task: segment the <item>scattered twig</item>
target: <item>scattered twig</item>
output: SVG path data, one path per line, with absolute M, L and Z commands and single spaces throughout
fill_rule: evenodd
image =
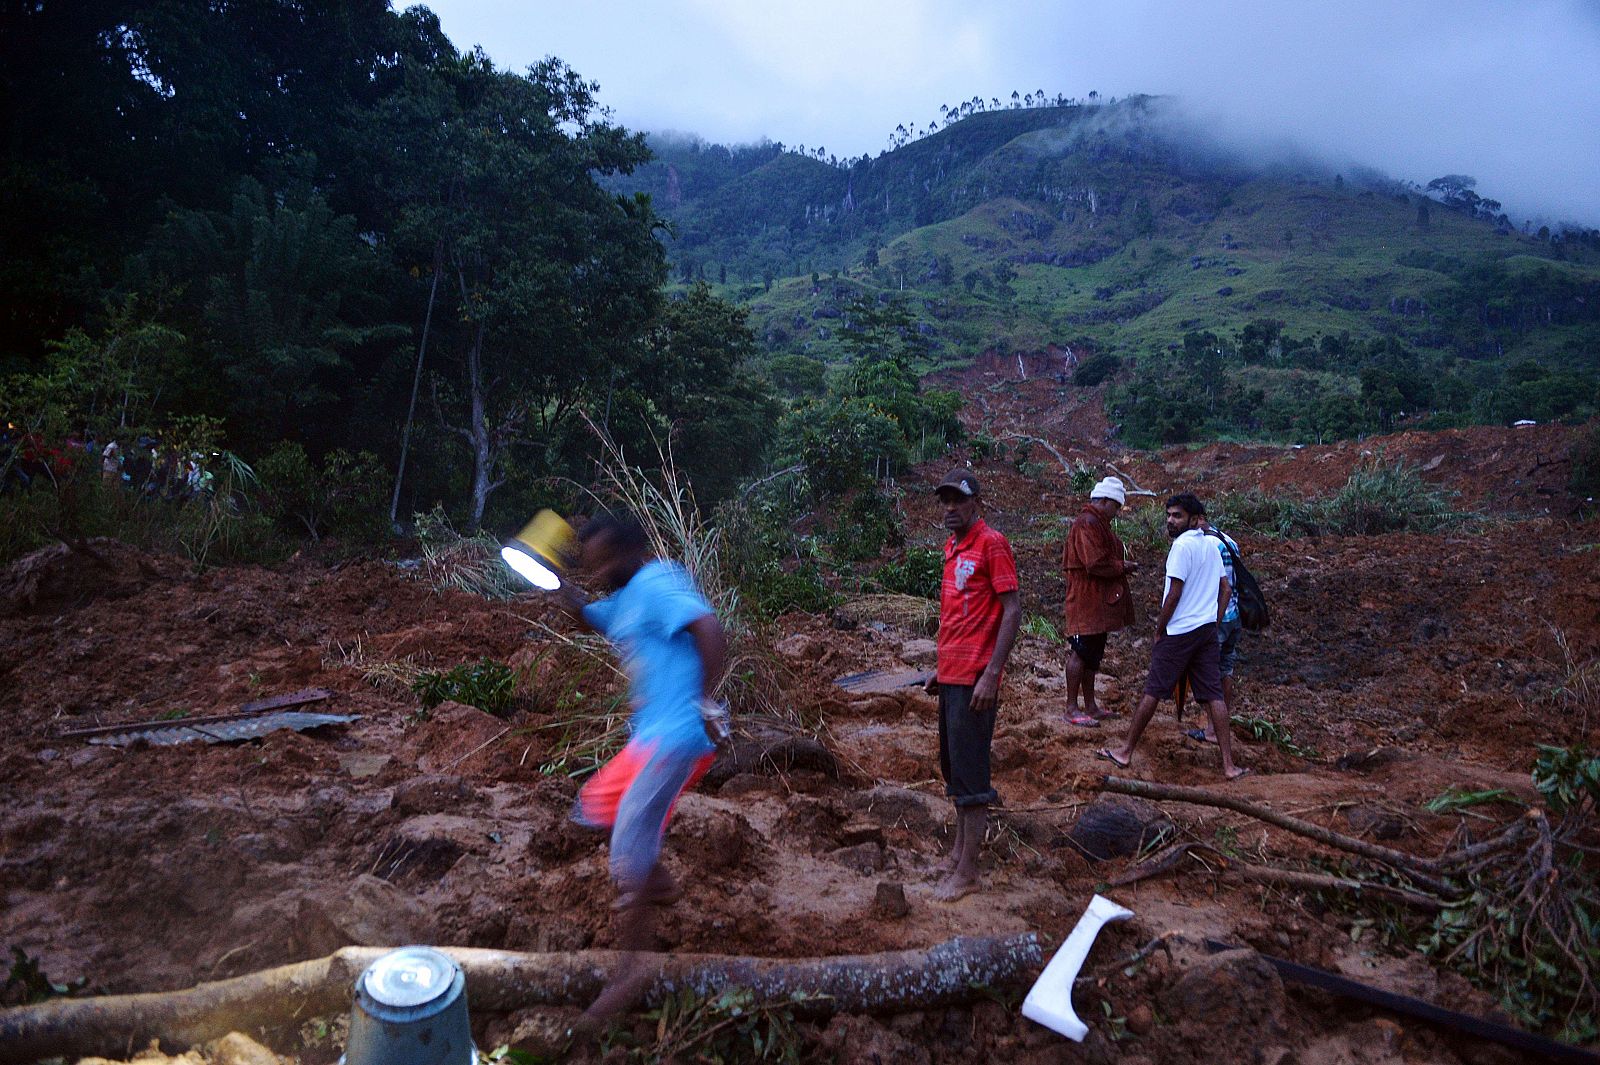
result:
M 447 772 L 500 739 L 512 730 L 508 726 L 492 737 L 445 766 L 442 772 Z
M 1460 888 L 1434 874 L 1440 871 L 1436 862 L 1352 837 L 1239 798 L 1203 789 L 1106 776 L 1102 781 L 1102 788 L 1108 791 L 1156 800 L 1175 801 L 1230 809 L 1291 832 L 1390 866 L 1406 874 L 1419 884 L 1440 895 L 1453 898 L 1461 894 Z

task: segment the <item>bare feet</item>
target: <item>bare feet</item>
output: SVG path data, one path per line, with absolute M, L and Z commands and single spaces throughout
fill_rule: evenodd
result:
M 655 973 L 640 954 L 628 954 L 621 959 L 598 997 L 573 1025 L 573 1033 L 580 1035 L 595 1034 L 605 1030 L 619 1016 L 629 1009 L 646 989 Z
M 966 871 L 956 868 L 933 891 L 932 896 L 935 901 L 944 902 L 953 902 L 981 889 L 981 876 L 975 871 Z
M 1230 781 L 1238 779 L 1252 773 L 1252 769 L 1244 767 L 1234 767 L 1225 772 L 1225 778 Z
M 1108 748 L 1100 748 L 1095 753 L 1095 757 L 1109 761 L 1121 769 L 1128 769 L 1131 763 L 1131 755 L 1126 759 L 1119 757 Z

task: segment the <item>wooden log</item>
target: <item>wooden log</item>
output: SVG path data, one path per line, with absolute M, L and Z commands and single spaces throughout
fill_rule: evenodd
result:
M 167 1047 L 188 1047 L 235 1031 L 257 1031 L 347 1011 L 355 979 L 388 948 L 348 947 L 328 956 L 177 991 L 83 998 L 64 998 L 0 1011 L 0 1065 L 21 1065 L 43 1058 L 119 1054 L 157 1038 Z M 685 988 L 706 996 L 731 987 L 749 988 L 762 1001 L 795 999 L 795 1013 L 815 1016 L 841 1012 L 902 1011 L 946 1006 L 980 997 L 986 989 L 1018 983 L 1039 967 L 1042 952 L 1035 934 L 1002 937 L 960 937 L 928 949 L 809 959 L 778 959 L 709 955 L 653 955 L 656 975 L 643 1000 L 646 1008 Z M 532 954 L 472 948 L 441 948 L 463 967 L 471 1010 L 500 1012 L 542 1005 L 589 1005 L 619 955 L 611 951 Z

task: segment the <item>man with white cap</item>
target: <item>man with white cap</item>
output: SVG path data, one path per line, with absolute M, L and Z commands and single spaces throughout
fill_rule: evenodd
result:
M 1139 565 L 1126 559 L 1124 546 L 1111 527 L 1111 520 L 1125 504 L 1125 488 L 1116 476 L 1107 476 L 1091 490 L 1090 499 L 1072 525 L 1062 555 L 1066 580 L 1065 625 L 1071 649 L 1067 661 L 1067 720 L 1074 725 L 1095 728 L 1108 713 L 1099 707 L 1093 685 L 1102 661 L 1108 633 L 1122 629 L 1134 622 L 1134 610 L 1127 578 Z M 1081 689 L 1082 707 L 1078 702 Z

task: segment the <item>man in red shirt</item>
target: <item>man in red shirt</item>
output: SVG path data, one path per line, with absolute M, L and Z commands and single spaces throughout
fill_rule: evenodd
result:
M 998 799 L 990 778 L 990 750 L 997 713 L 1001 676 L 1019 627 L 1021 612 L 1015 564 L 1009 542 L 981 519 L 978 481 L 969 471 L 960 469 L 950 472 L 935 490 L 944 509 L 944 524 L 953 534 L 945 546 L 936 673 L 926 690 L 939 696 L 940 769 L 956 809 L 956 838 L 941 882 L 934 890 L 935 899 L 952 902 L 980 888 L 978 860 L 984 835 L 987 807 Z

